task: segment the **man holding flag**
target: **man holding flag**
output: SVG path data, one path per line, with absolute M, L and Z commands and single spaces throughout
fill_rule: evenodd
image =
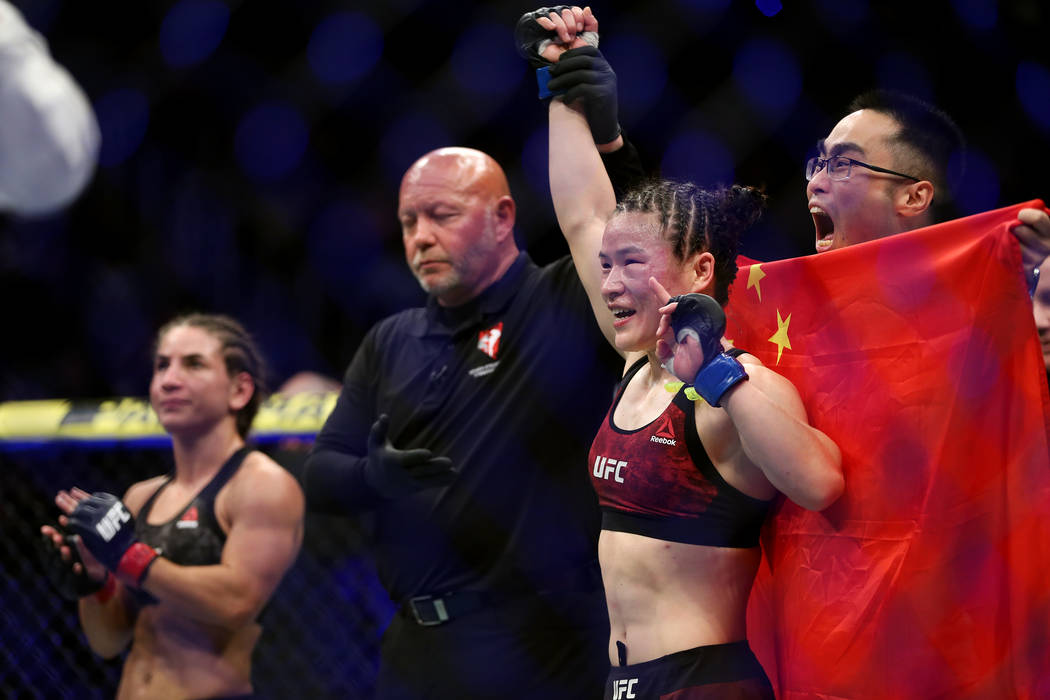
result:
M 954 157 L 961 163 L 964 144 L 960 130 L 946 113 L 912 96 L 888 90 L 872 90 L 853 99 L 846 116 L 838 122 L 827 137 L 817 142 L 818 155 L 806 162 L 807 202 L 814 222 L 817 253 L 821 253 L 931 225 L 944 219 L 948 197 L 947 176 Z M 1035 269 L 1050 255 L 1050 218 L 1045 211 L 1030 208 L 1020 210 L 1014 234 L 1021 243 L 1026 278 L 1032 282 Z
M 841 501 L 822 513 L 805 512 L 785 500 L 764 536 L 766 556 L 751 597 L 748 635 L 781 697 L 1045 697 L 1050 691 L 1050 637 L 1046 630 L 1050 601 L 1044 583 L 1050 571 L 1050 475 L 1047 436 L 1050 414 L 1042 357 L 1030 321 L 1038 268 L 1050 253 L 1050 218 L 1039 200 L 935 225 L 934 198 L 944 190 L 944 167 L 961 143 L 948 117 L 913 98 L 880 91 L 860 96 L 806 164 L 807 194 L 819 255 L 742 268 L 732 298 L 732 337 L 797 384 L 812 421 L 841 446 L 847 490 Z
M 782 698 L 806 697 L 819 693 L 835 697 L 1044 697 L 1050 691 L 1047 576 L 1050 572 L 1050 479 L 1047 433 L 1050 406 L 1027 288 L 1019 273 L 1023 257 L 1012 232 L 1021 204 L 810 257 L 760 264 L 742 269 L 731 297 L 732 339 L 797 384 L 811 421 L 841 446 L 847 490 L 838 503 L 820 514 L 805 513 L 784 501 L 764 535 L 765 557 L 749 607 L 749 638 Z

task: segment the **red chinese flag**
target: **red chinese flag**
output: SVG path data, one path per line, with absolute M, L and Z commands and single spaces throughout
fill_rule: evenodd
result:
M 764 557 L 749 606 L 749 639 L 782 698 L 1049 698 L 1050 694 L 1050 408 L 1045 369 L 1022 272 L 1020 247 L 1009 230 L 1020 208 L 1044 206 L 1034 201 L 819 255 L 743 267 L 731 293 L 729 338 L 793 381 L 804 399 L 810 422 L 834 439 L 842 450 L 846 489 L 840 500 L 822 513 L 809 512 L 782 498 L 763 534 Z

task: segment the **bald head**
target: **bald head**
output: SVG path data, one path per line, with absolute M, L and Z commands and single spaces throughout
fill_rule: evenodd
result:
M 502 168 L 491 156 L 478 150 L 462 147 L 446 147 L 431 151 L 420 158 L 407 170 L 402 180 L 401 187 L 403 193 L 406 186 L 424 184 L 430 181 L 439 181 L 462 192 L 474 192 L 491 197 L 510 196 L 509 186 Z
M 519 254 L 513 236 L 515 207 L 504 172 L 496 161 L 481 151 L 459 147 L 448 147 L 429 152 L 414 163 L 403 176 L 400 189 L 399 212 L 407 260 L 424 290 L 436 297 L 440 304 L 449 306 L 461 304 L 476 296 L 503 275 Z

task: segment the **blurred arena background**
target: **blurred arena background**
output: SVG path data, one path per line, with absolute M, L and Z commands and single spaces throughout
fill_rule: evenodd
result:
M 47 38 L 54 57 L 72 73 L 90 97 L 102 130 L 102 149 L 95 179 L 73 207 L 44 219 L 0 219 L 0 295 L 6 340 L 0 344 L 0 402 L 145 395 L 151 344 L 158 325 L 179 312 L 194 309 L 232 314 L 253 331 L 270 360 L 274 387 L 302 369 L 339 377 L 365 332 L 377 320 L 424 299 L 403 261 L 395 211 L 400 175 L 417 156 L 437 146 L 456 144 L 485 149 L 505 166 L 518 204 L 518 241 L 543 263 L 564 253 L 547 192 L 545 110 L 535 97 L 535 83 L 510 40 L 514 22 L 532 6 L 509 2 L 196 0 L 90 3 L 56 0 L 15 0 L 30 24 Z M 772 207 L 742 251 L 760 261 L 809 254 L 814 230 L 804 204 L 803 164 L 855 94 L 870 87 L 895 87 L 926 98 L 952 114 L 968 138 L 967 170 L 952 186 L 960 215 L 1047 196 L 1050 113 L 1049 7 L 1035 0 L 876 1 L 615 0 L 592 5 L 600 21 L 602 48 L 619 76 L 621 123 L 652 169 L 704 183 L 737 181 L 766 187 Z M 7 697 L 107 697 L 113 694 L 121 663 L 97 660 L 82 642 L 74 607 L 51 595 L 32 555 L 38 525 L 54 517 L 52 493 L 71 484 L 115 491 L 167 468 L 166 448 L 113 441 L 84 445 L 0 442 L 0 592 L 0 695 Z M 260 693 L 268 697 L 369 697 L 379 635 L 392 611 L 370 570 L 352 522 L 310 517 L 304 551 L 264 617 L 267 630 L 255 661 Z M 272 438 L 264 446 L 295 471 L 305 448 L 301 441 Z

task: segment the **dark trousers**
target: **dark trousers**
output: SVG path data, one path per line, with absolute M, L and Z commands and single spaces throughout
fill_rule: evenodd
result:
M 637 664 L 613 667 L 610 671 L 604 695 L 605 700 L 733 700 L 774 700 L 772 687 L 764 671 L 746 641 L 696 647 Z
M 481 609 L 436 626 L 424 627 L 403 612 L 396 615 L 383 637 L 376 697 L 382 700 L 425 700 L 534 698 L 576 700 L 599 699 L 609 668 L 607 648 L 609 629 L 603 591 L 599 588 L 589 593 L 540 594 L 518 598 L 501 605 Z

